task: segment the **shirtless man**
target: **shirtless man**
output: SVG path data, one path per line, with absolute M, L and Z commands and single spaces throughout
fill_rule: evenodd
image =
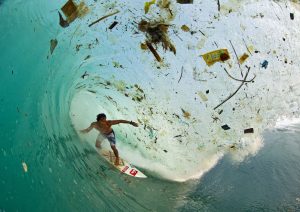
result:
M 88 133 L 90 131 L 94 128 L 99 131 L 99 134 L 96 140 L 96 145 L 94 145 L 98 148 L 101 148 L 101 135 L 102 135 L 107 138 L 110 143 L 110 145 L 116 157 L 115 165 L 118 166 L 119 164 L 119 156 L 118 151 L 116 148 L 116 143 L 115 134 L 112 128 L 110 127 L 113 125 L 119 124 L 121 123 L 130 124 L 136 127 L 138 127 L 138 124 L 134 122 L 125 120 L 106 120 L 106 115 L 103 113 L 97 115 L 97 122 L 93 122 L 89 127 L 85 129 L 80 131 L 80 132 L 84 133 Z

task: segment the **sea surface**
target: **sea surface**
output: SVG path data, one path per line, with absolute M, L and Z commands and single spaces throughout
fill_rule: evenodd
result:
M 85 137 L 77 132 L 79 128 L 87 127 L 99 112 L 105 111 L 110 117 L 134 120 L 147 117 L 145 106 L 147 102 L 139 108 L 120 94 L 126 85 L 130 96 L 131 89 L 143 87 L 145 93 L 152 89 L 151 98 L 164 94 L 167 100 L 158 98 L 157 103 L 161 108 L 165 104 L 166 110 L 176 106 L 182 100 L 183 107 L 193 111 L 198 106 L 184 95 L 176 98 L 169 91 L 188 93 L 184 86 L 179 88 L 180 65 L 175 75 L 175 84 L 170 77 L 156 83 L 155 79 L 171 76 L 166 72 L 153 72 L 146 68 L 140 70 L 141 65 L 150 59 L 149 66 L 157 66 L 151 54 L 136 57 L 129 63 L 133 50 L 139 43 L 122 42 L 129 45 L 121 48 L 118 40 L 121 36 L 107 35 L 107 27 L 113 22 L 114 18 L 106 22 L 99 35 L 96 30 L 89 32 L 86 25 L 118 5 L 118 1 L 86 1 L 91 11 L 83 20 L 77 20 L 64 30 L 58 23 L 58 11 L 65 1 L 25 0 L 0 0 L 0 137 L 0 211 L 179 211 L 300 211 L 300 125 L 298 121 L 289 116 L 284 123 L 279 121 L 258 130 L 260 134 L 249 138 L 258 142 L 239 144 L 238 134 L 231 138 L 216 129 L 216 148 L 207 147 L 207 143 L 196 136 L 198 132 L 210 132 L 214 125 L 198 128 L 191 128 L 193 121 L 182 118 L 178 121 L 176 115 L 170 126 L 160 119 L 150 127 L 151 121 L 142 120 L 140 129 L 117 126 L 116 132 L 121 155 L 141 169 L 149 178 L 137 179 L 120 173 L 99 156 L 93 147 L 95 134 Z M 169 131 L 182 135 L 197 132 L 188 137 L 191 142 L 179 141 L 175 144 L 165 138 L 171 135 Z M 274 13 L 278 12 L 280 21 L 286 16 L 289 21 L 289 12 L 280 10 L 288 3 L 279 3 L 275 3 L 280 5 Z M 103 79 L 112 80 L 116 90 L 102 87 Z M 57 39 L 58 43 L 52 54 L 50 52 L 50 39 Z M 132 73 L 125 72 L 122 68 L 135 67 L 136 61 L 138 70 Z M 295 118 L 299 109 L 296 104 L 289 107 Z M 243 156 L 235 160 L 235 148 L 240 148 Z M 299 96 L 299 87 L 295 86 L 295 90 L 291 90 L 291 96 Z M 244 125 L 244 119 L 237 119 L 233 126 Z M 188 81 L 184 81 L 189 71 L 183 71 L 182 81 L 189 85 Z M 159 142 L 151 145 L 147 142 L 148 137 Z M 95 11 L 98 7 L 106 7 L 97 16 Z M 160 115 L 165 114 L 155 109 L 155 100 L 151 108 Z M 86 82 L 82 76 L 86 70 L 89 75 Z M 209 115 L 202 117 L 202 124 L 208 121 Z M 88 34 L 95 35 L 99 40 L 87 38 Z M 123 107 L 118 107 L 108 102 L 116 102 Z M 144 2 L 135 10 L 143 10 Z M 173 56 L 166 56 L 165 60 L 171 60 Z M 97 42 L 104 46 L 97 49 Z M 200 156 L 194 155 L 194 151 L 199 151 Z M 266 106 L 264 111 L 273 110 Z M 122 85 L 124 78 L 128 84 Z M 179 106 L 178 115 L 183 110 Z M 288 110 L 282 106 L 279 110 Z M 135 137 L 143 138 L 139 142 Z M 253 144 L 256 148 L 247 148 Z M 296 60 L 293 65 L 299 66 Z M 289 77 L 296 79 L 297 75 Z M 186 70 L 191 66 L 186 65 Z M 216 97 L 214 103 L 218 102 Z

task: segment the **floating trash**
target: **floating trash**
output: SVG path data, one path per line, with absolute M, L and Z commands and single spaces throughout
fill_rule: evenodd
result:
M 24 162 L 22 162 L 22 164 L 24 172 L 28 172 L 28 167 L 26 163 Z

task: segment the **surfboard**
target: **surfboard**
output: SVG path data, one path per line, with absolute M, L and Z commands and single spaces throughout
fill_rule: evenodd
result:
M 100 149 L 99 151 L 98 149 L 98 153 L 104 158 L 112 165 L 122 173 L 124 173 L 133 177 L 142 178 L 147 178 L 147 176 L 142 173 L 142 172 L 132 165 L 120 157 L 119 164 L 117 167 L 114 163 L 115 161 L 115 156 L 113 152 L 109 150 Z

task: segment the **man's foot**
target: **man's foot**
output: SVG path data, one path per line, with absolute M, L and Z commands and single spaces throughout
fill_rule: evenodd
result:
M 119 157 L 117 157 L 114 164 L 115 166 L 119 166 L 120 165 L 119 162 Z

